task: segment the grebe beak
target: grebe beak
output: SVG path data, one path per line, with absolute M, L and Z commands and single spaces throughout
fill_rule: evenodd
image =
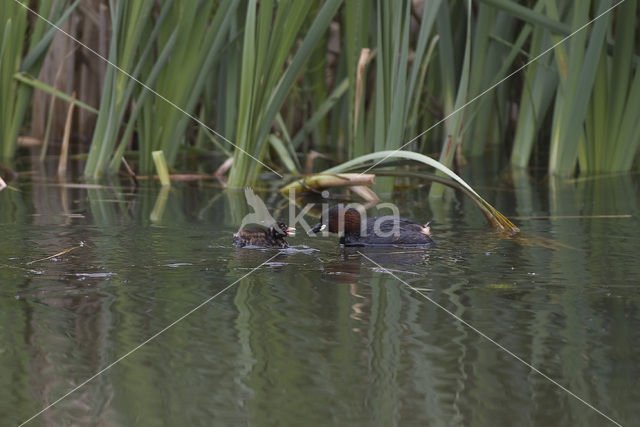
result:
M 286 232 L 287 236 L 295 236 L 296 234 L 296 229 L 293 227 L 287 227 Z
M 321 223 L 318 223 L 311 229 L 309 234 L 314 234 L 323 231 L 326 227 L 326 225 Z
M 430 229 L 430 222 L 427 222 L 423 227 L 421 231 L 419 231 L 423 234 L 428 235 L 426 236 L 431 236 Z

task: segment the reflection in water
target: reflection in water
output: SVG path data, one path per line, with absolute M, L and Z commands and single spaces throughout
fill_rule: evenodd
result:
M 604 425 L 604 419 L 409 289 L 357 253 L 362 252 L 597 407 L 626 426 L 639 418 L 640 314 L 636 278 L 640 273 L 636 258 L 640 241 L 638 183 L 634 176 L 571 181 L 536 181 L 516 173 L 497 182 L 495 176 L 475 174 L 472 181 L 504 214 L 551 219 L 522 219 L 518 225 L 527 233 L 567 245 L 552 247 L 499 238 L 472 204 L 453 192 L 442 201 L 429 201 L 422 190 L 399 192 L 397 201 L 405 217 L 434 217 L 435 246 L 428 248 L 339 248 L 335 238 L 296 237 L 290 250 L 243 250 L 231 247 L 231 235 L 244 215 L 243 196 L 198 183 L 174 187 L 162 197 L 162 212 L 158 211 L 159 190 L 154 184 L 138 188 L 55 186 L 38 181 L 15 183 L 22 191 L 0 191 L 0 416 L 7 425 L 16 425 L 275 254 L 279 256 L 42 415 L 36 423 L 48 425 L 214 424 L 299 425 Z M 82 240 L 86 245 L 61 257 L 26 265 L 76 245 Z M 630 218 L 598 219 L 601 214 L 631 214 Z M 269 207 L 284 210 L 276 194 Z

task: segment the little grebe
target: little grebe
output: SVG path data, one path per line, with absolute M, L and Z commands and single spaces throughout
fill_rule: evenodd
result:
M 399 245 L 425 245 L 434 243 L 430 233 L 428 223 L 424 225 L 415 222 L 408 219 L 394 216 L 380 216 L 367 218 L 362 225 L 359 211 L 353 208 L 344 208 L 341 204 L 331 207 L 323 216 L 323 220 L 328 224 L 319 223 L 314 226 L 311 231 L 316 233 L 324 229 L 326 224 L 329 232 L 341 233 L 340 244 L 347 246 Z
M 295 228 L 289 227 L 282 222 L 279 222 L 268 228 L 258 226 L 243 228 L 233 234 L 233 242 L 234 246 L 239 247 L 249 246 L 271 248 L 287 248 L 290 247 L 284 237 L 295 235 Z

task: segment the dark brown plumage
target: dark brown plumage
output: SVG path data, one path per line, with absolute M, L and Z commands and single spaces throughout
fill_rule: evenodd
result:
M 404 245 L 425 245 L 434 243 L 428 224 L 423 225 L 405 218 L 390 216 L 377 216 L 361 221 L 360 212 L 353 208 L 345 208 L 341 205 L 336 205 L 329 209 L 323 217 L 327 224 L 328 231 L 343 234 L 339 242 L 346 246 Z M 316 233 L 322 230 L 323 222 L 315 225 L 311 231 Z
M 281 248 L 288 248 L 289 244 L 284 237 L 295 235 L 295 228 L 289 227 L 282 222 L 278 223 L 268 228 L 257 226 L 251 226 L 240 229 L 233 236 L 233 244 L 237 247 L 244 247 Z

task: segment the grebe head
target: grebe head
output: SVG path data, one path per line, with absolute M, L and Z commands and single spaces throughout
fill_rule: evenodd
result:
M 326 228 L 329 232 L 336 233 L 341 233 L 353 235 L 360 235 L 361 223 L 361 216 L 359 211 L 353 207 L 345 208 L 345 206 L 340 204 L 332 207 L 323 215 L 323 221 L 327 223 L 321 222 L 315 225 L 311 230 L 312 233 L 318 233 Z
M 278 222 L 272 226 L 271 225 L 270 231 L 273 238 L 282 238 L 288 236 L 295 236 L 296 229 L 292 227 L 287 226 L 284 222 Z

